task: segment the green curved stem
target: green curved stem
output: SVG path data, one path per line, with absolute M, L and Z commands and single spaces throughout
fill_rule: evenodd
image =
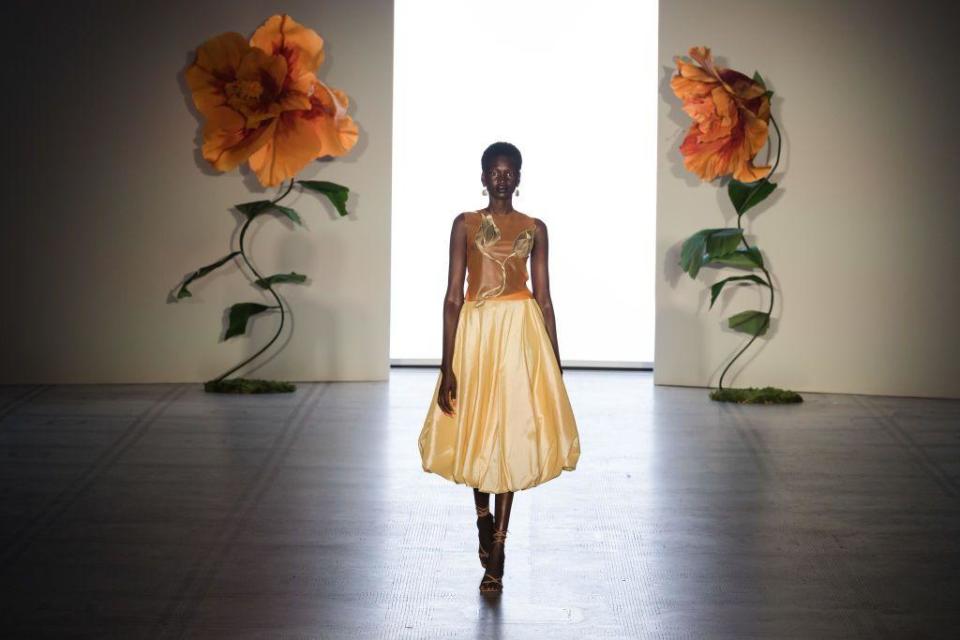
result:
M 768 326 L 773 307 L 775 295 L 771 277 L 765 266 L 760 266 L 766 278 L 770 294 L 770 300 L 767 315 L 761 327 L 730 361 L 726 366 L 721 374 L 719 382 L 719 389 L 723 391 L 723 379 L 730 367 L 746 350 L 758 336 Z M 774 119 L 771 114 L 770 119 L 777 133 L 778 141 L 777 153 L 775 162 L 768 176 L 772 176 L 779 162 L 782 143 L 782 138 L 778 127 Z M 748 251 L 752 249 L 741 232 L 741 238 Z M 737 221 L 737 225 L 742 233 L 741 220 L 742 216 L 738 214 Z
M 780 153 L 781 149 L 782 137 L 778 126 L 775 120 L 771 114 L 770 119 L 771 123 L 772 122 L 777 133 L 778 141 L 778 145 L 776 158 L 775 162 L 768 175 L 772 176 L 778 165 L 780 160 Z
M 278 338 L 281 334 L 284 324 L 285 312 L 281 299 L 270 284 L 267 288 L 277 302 L 276 308 L 280 308 L 281 318 L 280 323 L 276 333 L 270 341 L 262 348 L 253 355 L 213 380 L 213 382 L 219 382 L 235 371 L 244 366 L 256 358 L 269 348 Z M 246 254 L 244 248 L 244 239 L 247 229 L 254 218 L 249 216 L 242 228 L 239 239 L 240 251 L 241 256 L 248 266 L 258 279 L 263 280 L 263 278 L 251 263 Z M 294 179 L 291 178 L 290 183 L 285 191 L 279 196 L 270 202 L 275 204 L 288 195 L 294 184 Z

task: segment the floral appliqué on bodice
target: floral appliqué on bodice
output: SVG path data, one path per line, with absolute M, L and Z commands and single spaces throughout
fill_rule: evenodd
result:
M 474 245 L 484 257 L 492 261 L 498 265 L 500 270 L 500 280 L 497 285 L 481 288 L 476 294 L 478 308 L 488 298 L 502 294 L 507 285 L 507 276 L 508 260 L 515 259 L 521 262 L 517 266 L 518 272 L 522 274 L 524 283 L 526 279 L 526 260 L 532 251 L 535 235 L 535 227 L 529 227 L 521 230 L 514 238 L 510 252 L 502 258 L 497 258 L 493 251 L 494 246 L 501 241 L 501 231 L 490 214 L 480 212 L 481 216 L 478 228 L 473 238 Z

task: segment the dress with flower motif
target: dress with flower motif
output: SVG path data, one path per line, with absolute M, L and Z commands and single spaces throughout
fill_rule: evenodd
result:
M 518 212 L 494 215 L 478 211 L 465 214 L 467 289 L 458 321 L 451 367 L 458 383 L 453 415 L 444 414 L 437 403 L 442 377 L 439 373 L 418 441 L 423 470 L 492 494 L 534 487 L 576 468 L 580 452 L 579 436 L 575 418 L 539 305 L 527 287 L 527 262 L 535 243 L 536 219 Z

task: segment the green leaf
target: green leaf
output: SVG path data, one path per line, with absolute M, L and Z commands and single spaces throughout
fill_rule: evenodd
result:
M 269 200 L 262 200 L 239 204 L 234 206 L 251 219 L 262 213 L 272 210 L 277 210 L 285 215 L 294 222 L 298 224 L 302 224 L 302 220 L 295 210 L 291 208 L 279 205 Z
M 721 256 L 730 254 L 739 244 L 742 238 L 742 230 L 733 228 L 710 228 L 701 230 L 694 234 L 683 243 L 681 250 L 681 259 L 680 264 L 683 270 L 689 274 L 691 278 L 695 278 L 701 267 L 705 264 Z
M 765 312 L 754 310 L 748 310 L 736 314 L 728 318 L 728 326 L 734 330 L 756 336 L 760 335 L 764 335 L 769 324 L 769 314 Z
M 269 276 L 269 277 L 256 280 L 256 284 L 265 289 L 274 284 L 281 283 L 303 283 L 307 279 L 305 275 L 290 272 L 289 274 L 277 274 Z
M 763 260 L 758 248 L 754 246 L 747 250 L 738 250 L 722 256 L 714 258 L 710 261 L 712 265 L 718 265 L 749 269 L 758 268 L 763 267 Z
M 272 202 L 268 200 L 259 200 L 235 205 L 235 207 L 251 219 L 253 218 L 274 206 Z
M 258 314 L 270 308 L 269 306 L 258 303 L 238 303 L 231 306 L 229 316 L 229 326 L 225 336 L 225 340 L 237 335 L 245 334 L 248 321 L 251 316 Z
M 217 261 L 198 270 L 189 275 L 182 285 L 177 295 L 177 300 L 187 297 L 193 297 L 187 288 L 188 284 L 214 270 L 227 262 L 235 256 L 240 255 L 240 251 L 235 251 Z
M 703 263 L 703 255 L 705 251 L 706 238 L 713 229 L 705 229 L 695 233 L 682 243 L 680 265 L 684 272 L 687 272 L 692 279 L 696 277 Z
M 705 244 L 706 250 L 705 262 L 708 262 L 714 258 L 726 255 L 736 250 L 742 239 L 742 230 L 737 228 L 724 228 L 717 229 L 707 236 Z
M 335 207 L 341 216 L 348 215 L 346 205 L 349 193 L 349 189 L 345 186 L 330 182 L 325 181 L 297 180 L 297 183 L 310 190 L 325 195 Z
M 302 225 L 302 221 L 298 213 L 294 209 L 276 204 L 274 204 L 272 208 L 277 210 L 284 214 L 292 221 L 297 224 Z
M 755 71 L 753 78 L 754 81 L 758 83 L 762 88 L 766 89 L 766 85 L 765 82 L 760 75 L 758 71 Z M 767 89 L 765 92 L 766 97 L 770 97 L 775 93 L 771 90 Z
M 764 178 L 752 183 L 743 183 L 739 181 L 731 179 L 728 185 L 728 195 L 739 216 L 755 205 L 762 201 L 773 192 L 777 185 Z
M 711 286 L 711 298 L 710 307 L 711 309 L 726 283 L 734 281 L 740 281 L 747 280 L 755 282 L 765 286 L 769 286 L 767 282 L 759 277 L 751 274 L 752 275 L 735 276 L 729 277 L 716 283 Z

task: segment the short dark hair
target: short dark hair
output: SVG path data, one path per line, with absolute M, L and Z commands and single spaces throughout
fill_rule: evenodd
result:
M 507 156 L 515 165 L 518 172 L 521 168 L 522 162 L 522 157 L 518 148 L 510 143 L 501 141 L 489 145 L 483 153 L 481 160 L 482 169 L 485 173 L 496 158 L 500 156 Z

